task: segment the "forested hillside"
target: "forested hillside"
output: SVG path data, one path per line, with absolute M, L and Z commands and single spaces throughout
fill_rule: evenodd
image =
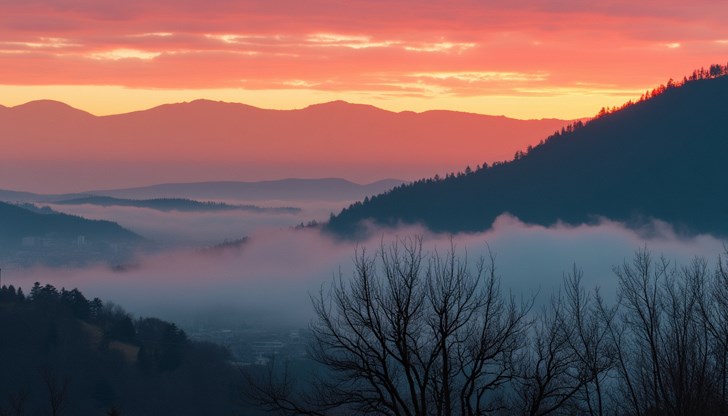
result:
M 42 213 L 37 210 L 30 210 L 20 206 L 0 202 L 0 243 L 12 245 L 20 245 L 23 237 L 47 237 L 56 240 L 74 240 L 80 235 L 91 241 L 122 242 L 140 242 L 143 238 L 111 221 L 91 220 L 76 216 L 52 212 Z
M 64 415 L 173 415 L 230 414 L 239 409 L 237 398 L 239 393 L 238 371 L 230 362 L 229 352 L 221 346 L 190 341 L 184 332 L 171 323 L 153 318 L 133 318 L 118 306 L 96 299 L 88 300 L 78 289 L 66 290 L 36 283 L 26 296 L 21 289 L 6 285 L 0 289 L 0 415 L 28 415 L 41 414 Z
M 604 110 L 588 123 L 577 122 L 546 139 L 542 144 L 517 153 L 512 161 L 468 169 L 463 172 L 418 181 L 352 205 L 330 220 L 328 230 L 351 236 L 362 231 L 361 221 L 370 220 L 379 225 L 392 226 L 401 223 L 421 223 L 433 230 L 453 232 L 484 230 L 491 226 L 497 215 L 509 213 L 528 223 L 547 225 L 560 221 L 571 224 L 590 223 L 602 217 L 638 226 L 653 218 L 669 222 L 683 232 L 728 234 L 728 194 L 725 180 L 728 176 L 728 124 L 725 116 L 728 112 L 728 78 L 725 66 L 715 65 L 707 70 L 699 70 L 681 82 L 672 81 L 646 94 L 636 103 L 627 103 L 621 109 Z

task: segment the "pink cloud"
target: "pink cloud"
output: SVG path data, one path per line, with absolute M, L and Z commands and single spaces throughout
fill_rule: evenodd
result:
M 2 83 L 12 85 L 115 85 L 140 88 L 186 88 L 309 89 L 327 91 L 370 91 L 377 94 L 395 93 L 429 96 L 446 95 L 473 96 L 493 94 L 528 95 L 523 88 L 538 84 L 540 90 L 574 88 L 586 84 L 600 84 L 603 90 L 643 89 L 690 72 L 694 67 L 724 61 L 728 47 L 715 41 L 727 38 L 728 5 L 708 0 L 685 2 L 648 1 L 636 4 L 624 1 L 582 2 L 573 0 L 512 2 L 502 1 L 351 1 L 344 4 L 333 0 L 293 1 L 129 1 L 121 3 L 93 1 L 13 0 L 0 4 L 0 75 Z M 549 76 L 528 82 L 492 78 L 471 82 L 449 78 L 413 79 L 413 73 L 543 73 Z

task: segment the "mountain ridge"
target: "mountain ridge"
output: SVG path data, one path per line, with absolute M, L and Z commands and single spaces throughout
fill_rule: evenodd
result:
M 225 107 L 275 112 L 297 112 L 327 108 L 349 108 L 372 109 L 391 114 L 412 114 L 443 113 L 462 114 L 520 121 L 535 121 L 550 120 L 567 122 L 571 119 L 561 119 L 550 117 L 521 119 L 499 114 L 490 114 L 468 111 L 441 109 L 431 109 L 419 111 L 411 110 L 392 111 L 374 105 L 352 102 L 344 100 L 333 100 L 310 104 L 300 108 L 286 109 L 275 109 L 255 106 L 241 102 L 218 100 L 203 98 L 199 98 L 188 101 L 180 101 L 161 104 L 146 108 L 117 113 L 98 115 L 71 105 L 62 101 L 51 99 L 38 99 L 11 106 L 0 104 L 0 109 L 17 110 L 15 111 L 37 108 L 53 108 L 70 110 L 97 118 L 103 118 L 142 113 L 153 110 L 178 107 L 215 106 L 219 108 Z
M 92 190 L 70 193 L 47 194 L 12 190 L 0 189 L 0 201 L 11 202 L 28 202 L 51 203 L 59 201 L 97 196 L 125 195 L 132 198 L 138 198 L 138 194 L 144 197 L 158 198 L 162 197 L 171 198 L 186 197 L 184 192 L 178 194 L 171 191 L 161 195 L 154 194 L 156 189 L 165 188 L 182 190 L 186 188 L 209 188 L 207 194 L 213 199 L 224 199 L 226 195 L 219 195 L 215 193 L 215 186 L 243 187 L 248 186 L 262 188 L 288 185 L 292 187 L 301 185 L 320 189 L 316 192 L 323 192 L 330 199 L 360 199 L 368 195 L 385 191 L 404 182 L 398 179 L 387 178 L 367 183 L 358 183 L 347 179 L 331 177 L 333 178 L 295 178 L 275 179 L 260 181 L 239 181 L 231 180 L 159 183 L 123 188 L 113 188 Z M 344 194 L 337 197 L 336 192 L 332 187 L 343 187 L 348 188 Z M 282 189 L 278 199 L 298 199 L 284 195 Z M 231 199 L 246 199 L 245 195 L 232 195 L 240 197 Z M 304 190 L 299 190 L 296 195 L 303 195 Z M 324 192 L 327 188 L 331 192 Z M 268 192 L 274 192 L 273 188 Z
M 181 212 L 199 212 L 244 211 L 258 213 L 267 213 L 288 214 L 300 212 L 301 208 L 291 207 L 261 207 L 253 205 L 235 205 L 219 202 L 204 201 L 182 198 L 129 199 L 123 199 L 104 196 L 87 196 L 87 197 L 67 199 L 56 201 L 53 204 L 62 205 L 93 205 L 105 207 L 130 207 L 150 209 L 166 212 L 176 211 Z
M 71 183 L 77 189 L 122 188 L 144 182 L 153 183 L 212 181 L 225 177 L 259 179 L 274 177 L 347 177 L 362 182 L 384 177 L 396 177 L 408 180 L 451 170 L 468 164 L 472 166 L 511 157 L 515 151 L 535 143 L 567 124 L 565 120 L 520 120 L 453 111 L 393 112 L 366 105 L 336 102 L 292 110 L 267 110 L 241 104 L 199 100 L 187 103 L 162 105 L 147 110 L 108 116 L 95 116 L 51 101 L 37 102 L 0 111 L 4 150 L 0 157 L 0 188 L 27 189 L 45 193 L 69 193 Z
M 59 213 L 43 214 L 31 211 L 16 205 L 0 202 L 0 228 L 3 232 L 0 236 L 0 242 L 12 245 L 20 245 L 22 237 L 42 237 L 50 235 L 57 239 L 62 239 L 70 241 L 82 235 L 89 239 L 116 242 L 140 242 L 144 239 L 137 234 L 120 226 L 114 222 L 103 220 L 91 220 L 78 216 Z
M 560 221 L 569 224 L 592 223 L 601 217 L 635 226 L 643 225 L 653 219 L 665 221 L 688 234 L 701 233 L 728 234 L 728 197 L 722 180 L 728 176 L 728 166 L 721 155 L 728 154 L 728 126 L 723 120 L 728 108 L 724 98 L 728 92 L 728 76 L 692 80 L 680 86 L 662 87 L 655 96 L 610 113 L 606 112 L 588 123 L 569 127 L 526 152 L 519 152 L 514 160 L 484 169 L 417 181 L 351 206 L 332 218 L 327 229 L 345 235 L 356 235 L 363 230 L 361 224 L 365 219 L 384 226 L 395 226 L 400 223 L 420 223 L 436 231 L 453 232 L 472 232 L 488 229 L 499 214 L 508 213 L 527 223 L 549 226 Z
M 288 200 L 311 199 L 336 200 L 357 199 L 383 192 L 405 182 L 395 179 L 384 179 L 365 184 L 361 184 L 341 178 L 321 178 L 315 179 L 295 178 L 260 181 L 214 181 L 167 183 L 137 187 L 87 191 L 86 194 L 115 197 L 140 198 L 154 197 L 159 198 L 198 198 L 221 199 L 256 200 L 268 199 L 273 200 Z

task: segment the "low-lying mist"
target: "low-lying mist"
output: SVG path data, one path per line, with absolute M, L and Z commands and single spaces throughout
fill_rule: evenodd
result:
M 227 240 L 235 240 L 265 230 L 294 226 L 303 222 L 326 220 L 331 212 L 338 212 L 350 201 L 294 201 L 255 201 L 255 205 L 264 208 L 287 207 L 293 206 L 302 209 L 298 212 L 277 212 L 273 211 L 253 212 L 241 210 L 197 212 L 163 211 L 147 208 L 119 206 L 102 206 L 86 204 L 76 205 L 65 205 L 49 204 L 56 211 L 80 216 L 91 219 L 100 219 L 113 221 L 155 242 L 168 246 L 195 246 L 214 245 Z M 236 204 L 240 201 L 215 201 Z
M 58 269 L 40 268 L 3 271 L 3 282 L 22 286 L 27 293 L 34 281 L 69 288 L 77 287 L 87 295 L 118 303 L 136 316 L 154 316 L 174 321 L 185 327 L 251 325 L 306 326 L 312 316 L 309 294 L 315 293 L 341 271 L 344 278 L 352 275 L 352 257 L 359 248 L 373 254 L 382 243 L 388 245 L 400 238 L 421 234 L 426 251 L 444 253 L 450 248 L 451 238 L 459 254 L 473 262 L 490 248 L 496 257 L 496 267 L 504 289 L 517 296 L 539 293 L 539 300 L 544 301 L 560 286 L 563 277 L 575 264 L 584 271 L 584 283 L 587 288 L 601 287 L 606 300 L 614 300 L 616 283 L 611 267 L 632 259 L 635 250 L 647 247 L 655 256 L 662 255 L 680 265 L 699 255 L 713 262 L 724 250 L 723 242 L 711 236 L 683 237 L 676 235 L 666 224 L 654 223 L 649 233 L 630 230 L 619 224 L 605 221 L 597 225 L 571 227 L 562 225 L 547 227 L 527 225 L 505 214 L 498 219 L 491 230 L 482 233 L 453 235 L 432 234 L 419 227 L 404 227 L 394 230 L 376 230 L 367 241 L 355 242 L 340 240 L 312 228 L 265 230 L 257 232 L 242 246 L 221 251 L 185 249 L 140 256 L 133 264 L 114 270 L 105 265 Z

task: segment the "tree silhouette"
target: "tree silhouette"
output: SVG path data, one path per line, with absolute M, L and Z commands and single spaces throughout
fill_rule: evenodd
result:
M 626 263 L 614 269 L 619 283 L 620 305 L 618 327 L 613 345 L 621 364 L 618 371 L 623 400 L 620 407 L 629 414 L 643 415 L 654 414 L 673 415 L 718 414 L 726 405 L 724 388 L 726 384 L 725 359 L 727 353 L 723 328 L 725 312 L 721 300 L 725 291 L 722 259 L 714 275 L 710 274 L 704 259 L 696 259 L 687 266 L 677 267 L 662 257 L 655 261 L 647 250 L 637 252 L 631 263 Z
M 602 217 L 625 223 L 633 228 L 650 227 L 652 218 L 671 223 L 681 232 L 689 234 L 710 233 L 728 236 L 724 207 L 728 205 L 728 194 L 714 191 L 723 188 L 722 178 L 728 176 L 728 166 L 723 155 L 728 154 L 728 125 L 724 122 L 728 89 L 728 76 L 720 75 L 712 79 L 688 80 L 684 86 L 673 81 L 674 88 L 659 87 L 649 94 L 651 98 L 628 103 L 616 110 L 603 109 L 596 117 L 586 123 L 576 122 L 544 140 L 542 144 L 515 153 L 509 162 L 496 162 L 469 175 L 446 175 L 444 180 L 426 179 L 407 184 L 370 199 L 367 203 L 356 202 L 330 218 L 323 230 L 351 238 L 358 238 L 372 231 L 372 226 L 395 227 L 401 224 L 423 225 L 433 231 L 450 233 L 482 231 L 492 226 L 498 216 L 507 213 L 526 223 L 548 226 L 559 221 L 573 225 L 593 223 Z M 713 69 L 714 75 L 726 70 Z
M 68 389 L 70 382 L 67 377 L 59 378 L 50 368 L 46 367 L 41 370 L 41 378 L 48 394 L 48 403 L 51 416 L 58 416 L 64 413 L 64 410 L 67 404 Z
M 680 267 L 662 258 L 656 261 L 646 249 L 637 251 L 632 260 L 613 269 L 618 283 L 617 302 L 608 306 L 597 289 L 588 292 L 582 285 L 583 273 L 575 266 L 564 278 L 563 286 L 534 318 L 529 312 L 533 301 L 519 303 L 501 294 L 492 256 L 470 268 L 466 258 L 457 257 L 453 248 L 445 255 L 423 254 L 421 239 L 406 239 L 380 248 L 373 257 L 360 250 L 354 260 L 355 271 L 351 281 L 339 276 L 331 286 L 313 297 L 316 316 L 313 325 L 312 357 L 327 369 L 310 383 L 297 383 L 288 368 L 282 371 L 273 364 L 256 377 L 249 371 L 247 397 L 268 410 L 304 415 L 365 414 L 422 416 L 427 415 L 599 415 L 726 415 L 728 371 L 728 261 L 722 256 L 713 272 L 702 258 Z
M 498 409 L 502 404 L 502 396 L 508 384 L 515 376 L 514 359 L 523 348 L 528 324 L 526 316 L 533 302 L 518 302 L 502 295 L 492 255 L 487 263 L 483 258 L 471 267 L 466 258 L 458 258 L 453 247 L 444 255 L 423 253 L 421 238 L 399 240 L 388 247 L 382 244 L 373 257 L 360 250 L 354 261 L 355 272 L 351 281 L 340 275 L 330 287 L 313 297 L 316 318 L 312 328 L 314 336 L 311 356 L 329 370 L 328 376 L 317 379 L 309 391 L 295 392 L 291 381 L 285 378 L 277 383 L 272 380 L 273 372 L 261 379 L 252 380 L 248 396 L 268 409 L 294 414 L 322 415 L 330 413 L 398 415 L 478 415 Z
M 563 293 L 553 297 L 536 322 L 530 337 L 530 347 L 520 360 L 519 376 L 515 384 L 515 399 L 511 409 L 530 416 L 554 414 L 567 409 L 572 413 L 588 415 L 602 415 L 608 413 L 606 388 L 615 359 L 608 337 L 608 326 L 614 319 L 614 309 L 607 308 L 597 290 L 592 294 L 585 291 L 581 283 L 583 274 L 575 265 L 572 272 L 564 278 Z

